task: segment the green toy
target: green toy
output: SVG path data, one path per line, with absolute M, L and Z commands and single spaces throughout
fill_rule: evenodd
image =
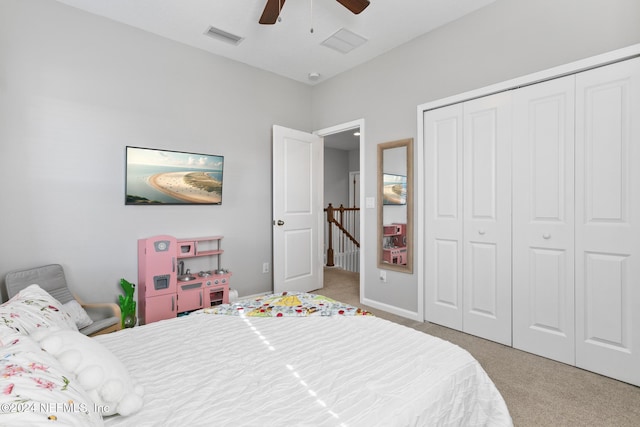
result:
M 130 328 L 135 326 L 137 322 L 136 313 L 136 302 L 133 297 L 135 288 L 135 284 L 133 284 L 124 279 L 120 279 L 120 284 L 125 293 L 125 296 L 119 295 L 119 303 L 121 311 L 122 327 L 126 328 Z

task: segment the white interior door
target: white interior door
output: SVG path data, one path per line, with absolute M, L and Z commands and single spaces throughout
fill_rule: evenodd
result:
M 462 219 L 462 186 L 463 182 L 462 165 L 462 145 L 463 129 L 462 104 L 457 104 L 424 112 L 423 116 L 424 142 L 424 172 L 425 236 L 424 259 L 425 320 L 462 331 L 463 308 L 462 293 L 463 266 Z
M 313 134 L 273 125 L 273 264 L 274 292 L 293 291 L 309 292 L 323 287 L 322 241 L 323 197 L 323 139 Z
M 463 139 L 464 165 L 463 230 L 464 260 L 463 283 L 463 331 L 507 345 L 511 345 L 512 329 L 511 304 L 511 110 L 511 92 L 504 92 L 463 103 L 464 135 Z
M 640 57 L 616 64 L 580 73 L 576 77 L 576 366 L 639 385 L 640 383 L 640 153 Z
M 574 279 L 574 93 L 575 76 L 569 76 L 515 90 L 513 94 L 513 324 L 513 347 L 569 364 L 575 364 Z

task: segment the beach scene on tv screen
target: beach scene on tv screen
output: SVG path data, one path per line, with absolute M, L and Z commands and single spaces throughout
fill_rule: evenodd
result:
M 406 183 L 406 176 L 387 174 L 383 174 L 383 205 L 402 205 L 406 204 L 406 196 L 407 192 Z
M 223 156 L 190 153 L 131 147 L 127 147 L 126 194 L 126 204 L 221 204 L 222 200 L 223 168 Z

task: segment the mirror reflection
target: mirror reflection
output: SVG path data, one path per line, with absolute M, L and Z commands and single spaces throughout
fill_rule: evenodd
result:
M 378 144 L 378 267 L 384 269 L 412 273 L 412 245 L 413 233 L 412 216 L 413 208 L 412 197 L 413 175 L 413 138 Z

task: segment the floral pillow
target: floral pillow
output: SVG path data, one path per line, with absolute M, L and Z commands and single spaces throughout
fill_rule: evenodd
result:
M 103 420 L 86 392 L 78 383 L 74 375 L 64 370 L 56 358 L 42 350 L 32 338 L 15 332 L 13 336 L 5 335 L 0 350 L 0 376 L 2 380 L 0 388 L 0 404 L 2 411 L 0 422 L 4 425 L 19 426 L 49 425 L 82 426 L 103 426 Z
M 0 306 L 0 337 L 15 331 L 27 336 L 39 328 L 46 327 L 46 328 L 55 327 L 62 329 L 78 330 L 74 321 L 64 308 L 62 304 L 41 288 L 37 284 L 33 284 L 22 290 L 12 298 Z

